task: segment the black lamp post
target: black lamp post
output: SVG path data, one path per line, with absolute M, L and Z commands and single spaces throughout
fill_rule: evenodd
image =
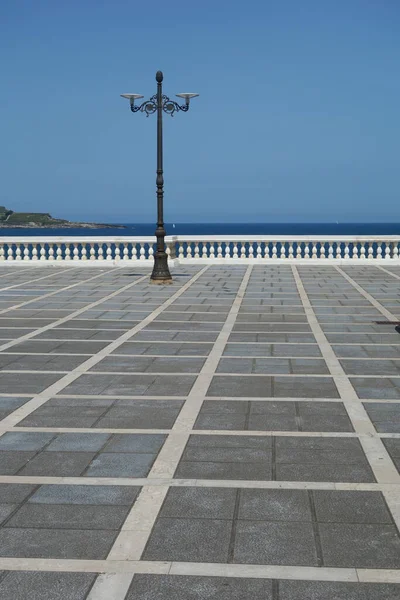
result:
M 163 137 L 162 124 L 163 112 L 173 116 L 175 112 L 181 111 L 186 112 L 188 111 L 191 98 L 198 96 L 196 93 L 185 93 L 177 94 L 177 97 L 185 99 L 185 104 L 181 105 L 162 94 L 162 89 L 163 73 L 159 70 L 156 74 L 157 88 L 157 93 L 148 100 L 139 105 L 135 105 L 135 100 L 145 97 L 139 94 L 121 94 L 122 97 L 129 99 L 131 111 L 145 113 L 147 117 L 151 114 L 157 112 L 157 174 L 156 178 L 157 194 L 157 228 L 155 233 L 157 240 L 157 247 L 154 256 L 154 265 L 151 277 L 151 282 L 158 284 L 167 284 L 172 283 L 172 278 L 168 266 L 168 258 L 165 248 L 165 237 L 166 233 L 164 225 L 163 210 L 164 183 L 163 170 Z

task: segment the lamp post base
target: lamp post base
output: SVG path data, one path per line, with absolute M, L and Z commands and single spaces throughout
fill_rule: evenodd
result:
M 164 251 L 157 251 L 154 256 L 154 265 L 150 280 L 152 284 L 167 285 L 173 283 L 171 274 L 168 267 L 168 254 Z

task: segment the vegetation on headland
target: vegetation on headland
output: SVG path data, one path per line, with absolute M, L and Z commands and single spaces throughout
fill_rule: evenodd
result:
M 0 228 L 94 228 L 125 228 L 125 226 L 116 224 L 107 224 L 78 222 L 71 222 L 67 220 L 54 218 L 48 213 L 34 213 L 16 212 L 0 205 Z

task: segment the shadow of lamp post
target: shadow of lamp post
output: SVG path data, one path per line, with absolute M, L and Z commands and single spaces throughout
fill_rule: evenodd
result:
M 130 106 L 132 113 L 141 112 L 149 116 L 157 111 L 157 174 L 156 178 L 157 194 L 157 228 L 155 233 L 157 240 L 156 251 L 154 255 L 154 265 L 151 277 L 151 282 L 157 284 L 167 284 L 172 283 L 172 279 L 168 265 L 168 258 L 165 247 L 165 237 L 166 233 L 164 225 L 163 208 L 164 185 L 163 170 L 163 133 L 162 126 L 163 112 L 172 116 L 178 111 L 188 112 L 191 98 L 197 97 L 200 94 L 194 93 L 186 93 L 176 94 L 176 96 L 185 100 L 185 103 L 181 105 L 165 96 L 162 91 L 163 72 L 159 71 L 156 73 L 157 89 L 157 93 L 148 100 L 135 106 L 135 100 L 145 97 L 139 94 L 121 94 L 122 97 L 127 98 L 130 102 Z

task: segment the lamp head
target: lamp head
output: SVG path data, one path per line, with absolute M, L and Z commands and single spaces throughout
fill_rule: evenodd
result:
M 186 105 L 189 105 L 190 100 L 195 97 L 197 97 L 200 95 L 197 93 L 180 93 L 175 95 L 177 96 L 177 97 L 185 99 Z

